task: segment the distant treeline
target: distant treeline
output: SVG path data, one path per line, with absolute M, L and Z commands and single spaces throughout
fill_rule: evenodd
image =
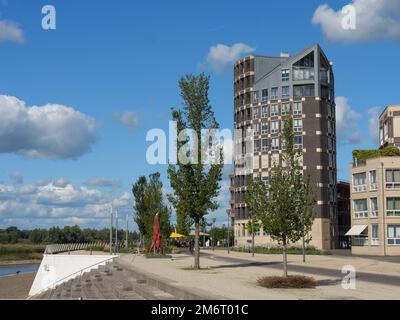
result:
M 6 229 L 0 229 L 0 244 L 30 243 L 37 244 L 60 243 L 81 243 L 101 241 L 109 241 L 110 235 L 110 230 L 106 228 L 100 230 L 87 228 L 82 230 L 79 226 L 75 225 L 76 226 L 66 226 L 62 228 L 58 227 L 53 227 L 49 229 L 20 230 L 16 227 L 10 227 Z M 139 238 L 139 234 L 135 231 L 133 232 L 129 232 L 129 241 L 137 241 Z M 125 240 L 125 230 L 118 230 L 118 240 Z M 114 229 L 113 240 L 115 240 L 115 231 Z

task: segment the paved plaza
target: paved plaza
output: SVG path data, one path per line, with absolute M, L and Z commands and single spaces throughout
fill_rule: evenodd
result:
M 288 255 L 290 275 L 301 274 L 314 277 L 318 282 L 317 289 L 268 289 L 257 286 L 256 282 L 259 277 L 282 274 L 282 255 L 269 255 L 257 254 L 253 257 L 246 253 L 230 252 L 205 250 L 201 256 L 201 264 L 202 270 L 197 271 L 189 269 L 193 263 L 193 256 L 186 254 L 175 254 L 172 259 L 147 259 L 143 256 L 121 255 L 122 262 L 141 272 L 151 275 L 156 275 L 164 281 L 172 284 L 177 287 L 187 288 L 211 298 L 232 299 L 400 299 L 400 264 L 394 259 L 387 261 L 367 257 L 317 255 L 307 256 L 307 262 L 303 264 L 301 255 Z M 356 289 L 343 289 L 342 280 L 345 275 L 341 272 L 344 265 L 352 265 L 356 271 Z

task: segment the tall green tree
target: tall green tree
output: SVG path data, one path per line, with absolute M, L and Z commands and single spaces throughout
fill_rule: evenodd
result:
M 170 221 L 171 211 L 169 207 L 165 204 L 163 192 L 163 185 L 160 179 L 160 173 L 156 173 L 150 174 L 148 178 L 144 176 L 139 177 L 138 179 L 132 187 L 132 191 L 135 201 L 134 207 L 135 213 L 135 221 L 138 226 L 140 233 L 144 236 L 146 245 L 149 246 L 152 240 L 153 230 L 153 222 L 155 214 L 159 211 L 160 213 L 160 230 L 163 242 L 165 242 L 168 238 L 171 231 L 171 226 Z
M 133 196 L 135 201 L 133 206 L 134 212 L 134 220 L 138 227 L 140 234 L 145 236 L 146 232 L 145 227 L 145 223 L 147 211 L 145 203 L 145 193 L 147 186 L 147 180 L 145 176 L 140 176 L 137 180 L 132 186 L 132 190 Z
M 294 143 L 293 118 L 291 116 L 284 118 L 284 127 L 281 136 L 282 147 L 283 151 L 280 159 L 280 163 L 275 163 L 271 171 L 269 179 L 269 184 L 265 185 L 260 179 L 251 179 L 246 194 L 246 202 L 251 212 L 257 216 L 262 223 L 264 230 L 268 232 L 272 239 L 277 241 L 283 247 L 283 274 L 287 278 L 287 248 L 289 243 L 296 243 L 310 231 L 314 219 L 313 210 L 315 203 L 312 186 L 311 186 L 308 174 L 304 172 L 301 163 L 302 150 L 295 148 Z
M 160 179 L 160 173 L 156 172 L 158 173 L 150 174 L 145 192 L 144 202 L 146 207 L 147 214 L 146 215 L 145 224 L 146 234 L 151 236 L 146 238 L 149 240 L 152 239 L 154 217 L 158 210 L 160 214 L 160 230 L 162 241 L 165 242 L 169 237 L 171 230 L 170 217 L 171 213 L 170 209 L 164 202 L 163 185 Z
M 187 149 L 190 154 L 195 154 L 191 161 L 181 161 L 178 156 L 178 163 L 175 165 L 170 165 L 168 169 L 168 175 L 174 194 L 169 194 L 169 199 L 176 211 L 190 218 L 195 226 L 195 245 L 194 268 L 199 270 L 200 266 L 200 248 L 199 243 L 200 223 L 205 215 L 218 208 L 218 204 L 215 199 L 219 192 L 220 187 L 219 182 L 222 177 L 222 171 L 223 161 L 222 152 L 219 153 L 219 160 L 208 164 L 199 160 L 200 155 L 202 161 L 206 156 L 205 151 L 201 147 L 202 143 L 201 138 L 203 129 L 218 129 L 219 126 L 216 120 L 208 97 L 209 85 L 209 78 L 202 73 L 198 76 L 192 75 L 186 75 L 179 80 L 180 94 L 183 101 L 183 108 L 179 110 L 172 109 L 172 114 L 173 120 L 177 122 L 178 135 L 185 129 L 190 129 L 196 133 L 197 137 L 191 147 Z M 177 152 L 186 146 L 189 140 L 177 141 Z

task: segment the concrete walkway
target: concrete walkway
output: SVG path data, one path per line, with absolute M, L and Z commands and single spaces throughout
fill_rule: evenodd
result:
M 306 264 L 301 263 L 302 257 L 298 255 L 289 255 L 289 274 L 300 274 L 311 275 L 320 283 L 316 289 L 268 289 L 257 286 L 256 282 L 258 278 L 270 275 L 282 275 L 282 255 L 257 255 L 253 257 L 246 253 L 232 252 L 228 255 L 225 251 L 207 251 L 201 254 L 201 265 L 203 269 L 198 271 L 189 269 L 193 263 L 193 256 L 182 254 L 172 255 L 173 259 L 147 259 L 143 256 L 121 255 L 121 261 L 135 270 L 158 276 L 177 287 L 187 288 L 202 295 L 207 294 L 212 298 L 231 299 L 400 299 L 400 264 L 361 257 L 343 256 L 307 256 Z M 357 273 L 356 290 L 342 288 L 341 282 L 343 275 L 341 271 L 344 265 L 353 265 Z

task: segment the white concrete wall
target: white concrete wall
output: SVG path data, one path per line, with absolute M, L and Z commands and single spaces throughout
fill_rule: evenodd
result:
M 57 254 L 51 255 L 44 254 L 42 261 L 31 288 L 29 295 L 30 296 L 36 295 L 48 289 L 54 288 L 58 285 L 76 277 L 82 273 L 90 271 L 97 268 L 101 265 L 105 265 L 107 261 L 111 261 L 117 257 L 116 255 L 73 255 Z

